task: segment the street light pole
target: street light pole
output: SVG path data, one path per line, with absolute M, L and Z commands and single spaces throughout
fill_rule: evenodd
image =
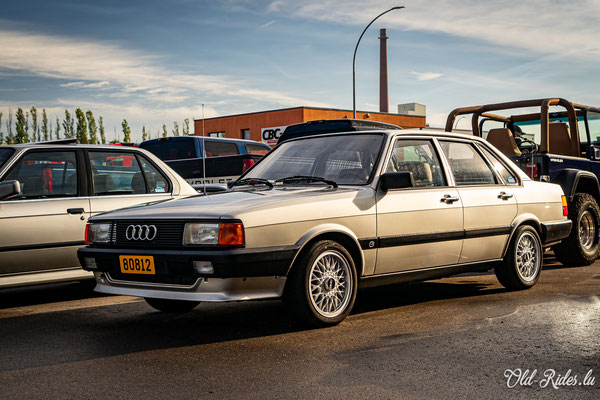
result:
M 353 77 L 353 119 L 356 119 L 356 101 L 355 78 L 355 62 L 358 46 L 364 34 L 373 22 L 385 14 L 391 11 L 399 9 L 406 8 L 403 6 L 396 6 L 398 7 L 393 7 L 375 17 L 365 28 L 361 34 L 357 42 L 354 50 L 353 59 L 353 69 L 352 73 Z

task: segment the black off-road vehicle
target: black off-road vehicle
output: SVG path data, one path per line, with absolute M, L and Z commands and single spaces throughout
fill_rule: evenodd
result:
M 569 216 L 573 223 L 573 228 L 569 237 L 553 247 L 558 260 L 565 265 L 589 265 L 595 261 L 600 251 L 600 209 L 598 205 L 600 201 L 600 108 L 576 104 L 561 98 L 542 99 L 518 101 L 459 108 L 451 112 L 447 119 L 445 130 L 451 132 L 458 116 L 472 114 L 472 129 L 474 135 L 485 138 L 523 169 L 533 179 L 556 183 L 561 185 L 568 200 Z

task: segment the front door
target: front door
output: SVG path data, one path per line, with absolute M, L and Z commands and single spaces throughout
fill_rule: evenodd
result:
M 449 187 L 447 178 L 441 166 L 440 159 L 431 140 L 398 138 L 394 144 L 393 150 L 385 172 L 398 172 L 405 171 L 412 172 L 415 186 L 407 189 L 391 190 L 377 195 L 377 233 L 379 246 L 375 274 L 392 273 L 430 267 L 457 264 L 463 240 L 463 216 L 462 203 L 456 188 Z

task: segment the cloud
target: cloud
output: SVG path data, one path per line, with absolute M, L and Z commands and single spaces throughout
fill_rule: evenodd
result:
M 439 78 L 444 75 L 440 73 L 426 72 L 409 72 L 413 75 L 417 77 L 417 80 L 422 81 L 426 81 L 435 79 Z
M 60 84 L 61 87 L 68 87 L 89 88 L 100 88 L 106 86 L 110 84 L 109 82 L 105 81 L 90 83 L 87 84 L 81 81 L 77 81 L 75 82 L 71 82 L 63 84 Z
M 260 26 L 261 29 L 263 29 L 275 23 L 275 20 L 272 20 Z

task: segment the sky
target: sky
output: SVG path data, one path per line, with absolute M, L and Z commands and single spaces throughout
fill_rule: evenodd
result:
M 142 125 L 155 137 L 165 123 L 170 133 L 176 120 L 181 128 L 184 118 L 195 119 L 251 112 L 301 106 L 313 106 L 352 109 L 352 55 L 360 33 L 375 16 L 394 6 L 406 6 L 382 16 L 367 31 L 358 48 L 356 63 L 356 98 L 358 110 L 379 111 L 379 28 L 387 28 L 390 112 L 399 104 L 413 102 L 427 105 L 427 122 L 432 126 L 443 126 L 448 112 L 457 107 L 486 103 L 545 97 L 563 97 L 578 103 L 600 106 L 600 80 L 595 72 L 600 61 L 600 44 L 596 39 L 600 31 L 600 0 L 517 0 L 406 0 L 402 1 L 308 0 L 231 0 L 215 1 L 193 0 L 33 0 L 2 2 L 0 16 L 0 112 L 4 113 L 0 131 L 6 134 L 6 120 L 10 109 L 46 109 L 51 122 L 64 118 L 64 109 L 92 110 L 96 118 L 102 115 L 109 140 L 120 134 L 122 119 L 128 119 L 134 141 L 140 141 Z M 459 128 L 468 128 L 468 120 L 459 120 Z

